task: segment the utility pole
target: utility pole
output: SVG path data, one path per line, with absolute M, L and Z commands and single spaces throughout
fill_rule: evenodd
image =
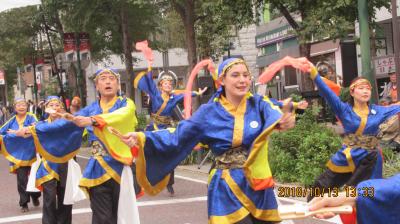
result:
M 81 67 L 80 50 L 80 33 L 76 31 L 75 36 L 76 49 L 77 57 L 77 66 L 76 83 L 76 88 L 77 86 L 79 96 L 83 103 L 87 101 L 83 98 L 82 89 L 82 71 Z M 82 105 L 85 106 L 85 103 Z
M 66 97 L 62 82 L 61 77 L 60 70 L 59 70 L 57 65 L 55 56 L 51 41 L 48 30 L 48 27 L 45 18 L 44 14 L 42 14 L 42 17 L 44 25 L 44 29 L 48 42 L 50 50 L 52 57 L 53 64 L 54 66 L 54 71 L 52 65 L 52 70 L 53 74 L 57 74 L 57 79 L 59 84 L 60 90 L 60 95 L 62 96 L 64 105 L 66 106 Z
M 397 101 L 400 101 L 400 53 L 400 42 L 399 37 L 400 39 L 399 30 L 399 25 L 397 17 L 397 4 L 396 0 L 391 0 L 392 10 L 392 25 L 393 35 L 394 49 L 395 69 L 397 81 Z
M 368 13 L 367 0 L 358 0 L 358 7 L 360 36 L 361 57 L 362 67 L 362 74 L 365 78 L 369 80 L 372 86 L 372 90 L 371 103 L 377 103 L 378 99 L 377 88 L 376 83 L 375 76 L 372 70 L 371 62 L 370 37 Z

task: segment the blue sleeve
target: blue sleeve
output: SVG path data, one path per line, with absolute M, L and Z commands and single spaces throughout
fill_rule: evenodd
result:
M 392 105 L 390 106 L 380 106 L 383 111 L 384 119 L 384 121 L 397 114 L 398 113 L 400 113 L 400 105 Z
M 204 121 L 203 111 L 201 108 L 188 120 L 181 121 L 175 129 L 167 129 L 139 134 L 139 156 L 136 163 L 137 167 L 137 173 L 142 178 L 138 178 L 140 185 L 145 188 L 146 192 L 154 192 L 149 194 L 157 194 L 162 189 L 155 190 L 151 190 L 161 182 L 163 182 L 170 172 L 174 170 L 192 151 L 195 145 L 201 141 L 205 128 L 203 127 Z
M 357 223 L 398 223 L 400 219 L 400 173 L 387 179 L 375 179 L 362 182 L 357 186 L 358 196 L 356 201 L 357 211 Z
M 282 112 L 279 107 L 278 105 L 274 104 L 274 101 L 277 102 L 275 99 L 272 99 L 265 96 L 262 100 L 261 107 L 262 114 L 264 121 L 264 128 L 266 128 L 272 125 L 278 121 L 281 117 L 282 116 Z
M 152 78 L 152 71 L 151 71 L 147 73 L 139 74 L 135 79 L 134 84 L 135 88 L 137 88 L 142 91 L 150 95 L 150 98 L 154 98 L 156 96 L 160 94 L 158 89 L 155 83 Z
M 51 162 L 58 163 L 65 163 L 76 155 L 81 145 L 83 129 L 77 126 L 73 123 L 69 121 L 63 119 L 59 119 L 51 123 L 43 122 L 38 123 L 34 126 L 30 127 L 32 134 L 37 151 L 47 160 Z
M 340 117 L 341 114 L 348 108 L 347 104 L 343 103 L 339 97 L 327 86 L 321 78 L 319 74 L 315 77 L 314 82 L 318 88 L 320 95 L 325 99 L 332 109 L 335 114 Z
M 89 105 L 85 107 L 80 110 L 73 115 L 77 116 L 84 116 L 86 117 L 90 115 L 90 111 L 91 105 Z

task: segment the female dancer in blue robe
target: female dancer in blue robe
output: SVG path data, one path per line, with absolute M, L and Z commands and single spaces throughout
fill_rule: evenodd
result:
M 150 124 L 146 127 L 145 131 L 150 131 L 174 127 L 175 125 L 173 118 L 173 114 L 174 110 L 178 103 L 182 102 L 184 95 L 183 93 L 177 94 L 175 90 L 173 89 L 177 81 L 177 79 L 174 74 L 163 72 L 159 75 L 158 82 L 158 89 L 152 77 L 152 72 L 149 68 L 150 72 L 142 72 L 138 74 L 134 81 L 134 87 L 148 94 L 150 98 L 150 112 L 151 120 Z M 173 183 L 174 185 L 174 171 L 171 171 L 170 178 L 167 187 L 167 189 L 171 196 L 175 195 L 174 194 Z M 193 91 L 192 96 L 200 96 L 207 90 L 207 86 L 203 89 L 200 89 L 198 93 Z
M 35 115 L 27 112 L 27 102 L 21 98 L 17 98 L 14 102 L 14 107 L 16 114 L 2 126 L 0 131 L 2 136 L 1 139 L 1 152 L 10 163 L 10 172 L 17 174 L 17 187 L 20 197 L 19 204 L 21 207 L 21 212 L 29 212 L 28 203 L 32 197 L 33 206 L 39 206 L 40 202 L 39 203 L 40 192 L 27 192 L 26 189 L 31 166 L 36 160 L 36 152 L 32 137 L 26 139 L 19 137 L 15 137 L 11 130 L 17 130 L 31 125 L 37 121 Z
M 269 98 L 251 94 L 249 90 L 251 82 L 251 76 L 244 60 L 231 58 L 224 61 L 218 68 L 219 80 L 222 84 L 222 88 L 216 93 L 210 103 L 201 106 L 190 119 L 181 121 L 175 129 L 171 129 L 140 133 L 131 133 L 125 136 L 125 142 L 132 146 L 137 142 L 139 148 L 137 162 L 137 176 L 139 183 L 148 194 L 157 194 L 168 184 L 168 174 L 184 159 L 188 156 L 196 144 L 201 143 L 208 146 L 215 155 L 216 165 L 210 174 L 208 189 L 208 213 L 209 223 L 268 223 L 279 222 L 280 218 L 277 211 L 277 202 L 273 190 L 274 183 L 268 163 L 267 139 L 269 134 L 276 128 L 285 129 L 294 126 L 294 115 L 290 113 L 282 114 L 281 110 L 271 102 Z
M 38 189 L 42 189 L 43 193 L 43 210 L 42 223 L 45 224 L 59 223 L 68 224 L 72 223 L 72 205 L 66 205 L 63 203 L 65 193 L 68 168 L 68 163 L 55 163 L 48 161 L 44 158 L 42 158 L 36 174 L 36 182 L 35 184 Z M 62 112 L 63 104 L 58 96 L 48 96 L 45 103 L 45 109 L 51 109 L 58 112 Z M 60 116 L 56 113 L 51 113 L 46 120 L 39 122 L 38 125 L 41 123 L 50 123 L 60 118 Z
M 382 156 L 381 151 L 378 147 L 379 141 L 376 137 L 379 131 L 379 125 L 388 119 L 400 112 L 400 105 L 382 106 L 368 103 L 371 97 L 371 85 L 368 80 L 358 77 L 351 83 L 350 88 L 351 102 L 347 103 L 341 101 L 339 97 L 323 82 L 315 67 L 312 67 L 310 75 L 317 87 L 321 96 L 325 99 L 341 122 L 344 129 L 345 135 L 342 146 L 337 153 L 334 154 L 328 162 L 326 171 L 319 176 L 313 185 L 314 188 L 319 188 L 321 193 L 328 188 L 337 188 L 344 185 L 355 186 L 362 181 L 369 179 L 382 178 Z M 309 196 L 309 200 L 313 197 Z

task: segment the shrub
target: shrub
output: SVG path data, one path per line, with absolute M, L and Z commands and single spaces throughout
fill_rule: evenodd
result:
M 383 148 L 384 162 L 383 167 L 383 175 L 385 178 L 388 177 L 392 176 L 400 172 L 400 153 L 396 152 L 393 151 L 393 148 L 387 147 L 385 148 Z
M 271 138 L 269 158 L 272 171 L 276 180 L 283 182 L 299 182 L 305 185 L 310 185 L 318 175 L 322 173 L 325 168 L 326 163 L 332 154 L 336 152 L 341 147 L 341 139 L 335 132 L 322 124 L 318 124 L 316 120 L 319 110 L 318 106 L 313 108 L 307 109 L 303 115 L 298 116 L 298 121 L 295 128 L 285 132 L 272 134 Z

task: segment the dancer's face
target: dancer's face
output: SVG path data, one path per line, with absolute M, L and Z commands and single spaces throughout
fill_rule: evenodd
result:
M 115 75 L 110 73 L 111 72 L 104 72 L 97 78 L 96 83 L 96 90 L 99 91 L 100 95 L 106 97 L 112 97 L 117 95 L 118 90 L 119 86 L 118 83 L 118 79 Z
M 251 77 L 250 73 L 247 68 L 244 64 L 236 64 L 231 67 L 222 78 L 222 85 L 224 86 L 226 95 L 227 95 L 240 98 L 244 97 L 249 90 L 250 89 L 251 81 Z
M 172 92 L 173 88 L 172 87 L 172 82 L 168 80 L 162 80 L 160 86 L 162 91 L 168 94 Z
M 15 110 L 18 115 L 25 115 L 27 112 L 27 108 L 28 106 L 26 102 L 19 102 L 15 104 Z
M 388 77 L 390 77 L 390 82 L 395 83 L 396 83 L 397 80 L 396 75 L 394 72 L 393 74 L 392 74 Z
M 369 85 L 365 84 L 363 84 L 355 86 L 354 90 L 349 93 L 353 96 L 353 97 L 355 101 L 361 103 L 365 103 L 369 102 L 369 101 L 371 97 L 371 88 Z
M 61 103 L 57 100 L 53 100 L 51 101 L 47 104 L 46 108 L 49 108 L 55 110 L 56 112 L 60 112 L 64 111 L 62 109 Z M 53 120 L 57 119 L 59 115 L 55 113 L 51 113 L 50 116 L 51 119 Z

